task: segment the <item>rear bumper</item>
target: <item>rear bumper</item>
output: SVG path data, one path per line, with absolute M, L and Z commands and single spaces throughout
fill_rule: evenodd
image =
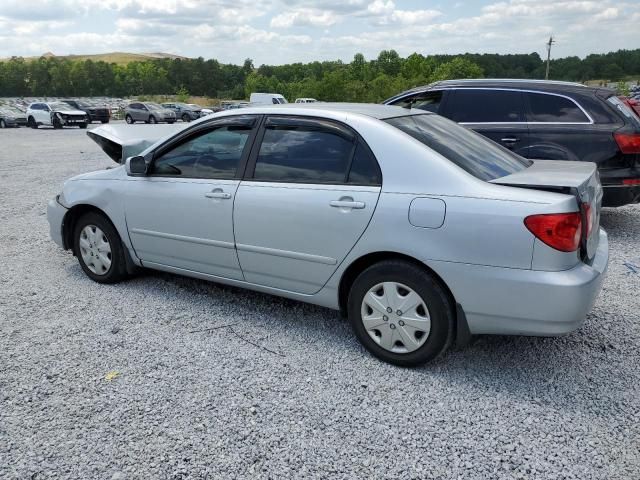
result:
M 489 334 L 551 336 L 565 334 L 580 327 L 594 304 L 601 289 L 608 263 L 608 241 L 606 232 L 601 229 L 598 248 L 592 265 L 581 264 L 569 270 L 554 272 L 490 267 L 464 264 L 434 265 L 451 289 L 454 296 L 465 312 L 470 332 L 474 334 Z
M 50 229 L 50 235 L 53 241 L 62 248 L 65 248 L 63 237 L 63 226 L 64 218 L 68 210 L 59 203 L 56 198 L 49 200 L 47 207 L 47 218 Z
M 608 207 L 617 207 L 640 202 L 640 186 L 638 185 L 633 186 L 619 185 L 603 185 L 603 198 L 602 205 Z

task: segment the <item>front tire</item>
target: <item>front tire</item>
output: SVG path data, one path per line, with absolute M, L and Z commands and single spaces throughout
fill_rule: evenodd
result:
M 150 116 L 148 122 L 148 123 L 153 124 L 157 124 L 157 118 L 156 120 L 155 116 Z
M 107 218 L 100 214 L 93 212 L 89 212 L 82 216 L 76 223 L 74 230 L 74 253 L 78 259 L 81 267 L 87 276 L 98 283 L 115 283 L 124 279 L 127 275 L 124 247 L 115 228 Z
M 7 126 L 6 123 L 4 119 L 0 119 L 0 129 L 4 129 L 8 127 Z
M 63 127 L 63 126 L 60 120 L 56 117 L 54 117 L 53 122 L 53 128 L 56 129 L 62 129 Z
M 186 113 L 182 115 L 182 121 L 186 123 L 191 121 L 191 117 L 187 114 Z
M 435 277 L 425 269 L 412 263 L 400 260 L 388 260 L 373 265 L 361 273 L 352 284 L 348 299 L 348 317 L 357 338 L 373 355 L 386 362 L 400 366 L 411 367 L 426 363 L 436 358 L 447 350 L 453 340 L 454 322 L 454 311 L 448 294 Z
M 80 129 L 85 129 L 87 128 L 87 124 L 85 123 L 82 123 L 78 124 L 78 125 Z
M 101 123 L 104 124 L 108 124 L 109 122 L 108 118 L 107 120 L 101 120 Z
M 38 125 L 34 118 L 30 116 L 28 119 L 27 125 L 31 128 L 33 129 L 37 129 L 38 127 Z

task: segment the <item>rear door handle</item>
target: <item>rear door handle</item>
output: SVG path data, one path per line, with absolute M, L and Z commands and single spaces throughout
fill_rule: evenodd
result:
M 506 137 L 501 139 L 501 141 L 505 143 L 516 143 L 520 141 L 520 139 L 515 137 Z
M 353 209 L 361 209 L 365 208 L 365 202 L 342 200 L 335 200 L 330 202 L 330 206 L 338 208 Z
M 231 194 L 220 191 L 213 191 L 211 192 L 205 193 L 205 197 L 209 198 L 222 199 L 229 199 L 231 198 Z

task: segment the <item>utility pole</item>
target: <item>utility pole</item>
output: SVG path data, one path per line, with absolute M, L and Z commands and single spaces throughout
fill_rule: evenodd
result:
M 548 41 L 547 44 L 547 54 L 546 69 L 545 80 L 548 80 L 549 76 L 550 58 L 551 47 L 555 42 L 555 41 L 552 36 L 550 36 Z

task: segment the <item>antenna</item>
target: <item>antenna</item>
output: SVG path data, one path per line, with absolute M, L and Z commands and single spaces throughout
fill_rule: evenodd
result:
M 547 45 L 547 56 L 546 67 L 545 80 L 548 80 L 549 76 L 550 57 L 551 47 L 555 42 L 555 40 L 552 35 L 551 35 L 546 45 Z

